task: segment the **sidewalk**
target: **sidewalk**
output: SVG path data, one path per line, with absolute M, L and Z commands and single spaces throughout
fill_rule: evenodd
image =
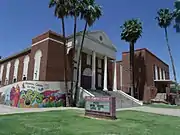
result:
M 71 110 L 69 109 L 78 110 L 84 111 L 84 109 L 83 108 L 67 107 L 51 108 L 18 108 L 2 105 L 0 105 L 0 115 L 10 114 L 21 113 L 38 112 L 52 111 L 59 110 Z M 117 109 L 117 111 L 131 110 L 145 112 L 153 113 L 158 114 L 165 115 L 176 116 L 180 117 L 180 109 L 176 109 L 162 108 L 156 108 L 150 107 L 143 106 L 139 107 L 127 108 Z

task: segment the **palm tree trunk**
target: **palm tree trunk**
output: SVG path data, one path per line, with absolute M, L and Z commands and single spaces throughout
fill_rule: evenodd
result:
M 134 44 L 132 41 L 130 44 L 130 81 L 131 95 L 132 96 L 134 97 L 135 84 L 134 83 Z
M 66 106 L 69 106 L 69 94 L 67 80 L 67 56 L 66 52 L 67 54 L 66 42 L 65 31 L 65 27 L 64 18 L 60 19 L 62 20 L 62 27 L 63 35 L 64 41 L 63 39 L 64 49 L 64 77 L 65 83 L 66 97 Z
M 174 62 L 172 55 L 171 50 L 168 39 L 168 35 L 167 28 L 165 28 L 165 36 L 168 50 L 171 62 L 172 66 L 173 74 L 175 83 L 176 81 L 177 83 L 176 74 Z
M 73 40 L 74 44 L 73 42 L 73 48 L 74 50 L 72 56 L 72 62 L 71 75 L 72 73 L 71 80 L 71 105 L 73 105 L 73 99 L 72 101 L 73 97 L 73 90 L 74 86 L 73 88 L 74 84 L 74 58 L 76 51 L 75 49 L 76 45 L 75 47 L 76 41 L 76 36 L 77 22 L 77 18 L 78 17 L 74 16 L 74 42 Z
M 83 47 L 85 36 L 86 31 L 87 29 L 88 23 L 86 22 L 83 33 L 81 44 L 79 53 L 78 60 L 77 73 L 77 79 L 76 84 L 75 97 L 74 104 L 76 104 L 77 100 L 77 92 L 78 88 L 79 76 L 79 72 L 82 72 L 80 71 L 79 70 L 80 62 L 81 54 Z

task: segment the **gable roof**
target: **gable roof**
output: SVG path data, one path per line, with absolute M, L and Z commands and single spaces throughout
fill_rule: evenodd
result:
M 117 52 L 117 48 L 115 46 L 104 31 L 98 30 L 94 31 L 87 31 L 85 35 L 86 37 L 94 41 L 107 47 L 109 47 Z M 99 40 L 99 38 L 98 40 L 99 36 L 103 36 L 107 42 L 108 43 Z M 83 31 L 79 31 L 81 32 L 76 33 L 76 36 L 82 36 L 83 35 Z M 71 35 L 66 38 L 71 39 L 72 39 L 74 35 Z M 97 36 L 98 34 L 98 38 Z

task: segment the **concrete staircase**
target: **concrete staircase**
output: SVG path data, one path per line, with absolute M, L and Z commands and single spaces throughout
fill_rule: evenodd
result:
M 133 97 L 130 96 L 124 92 L 120 90 L 116 91 L 111 91 L 95 90 L 88 90 L 90 93 L 96 97 L 109 96 L 117 97 L 116 98 L 116 107 L 117 109 L 122 108 L 126 108 L 133 107 L 142 106 L 143 104 L 142 102 L 138 100 Z
M 108 91 L 108 92 L 111 96 L 116 97 L 116 107 L 117 109 L 122 108 L 126 108 L 135 107 L 142 106 L 143 104 L 142 102 L 138 100 L 133 97 L 130 96 L 122 91 L 118 90 L 119 91 Z

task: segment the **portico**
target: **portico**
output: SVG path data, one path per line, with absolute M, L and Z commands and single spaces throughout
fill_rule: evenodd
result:
M 87 89 L 97 90 L 95 89 L 107 91 L 110 78 L 110 73 L 109 75 L 110 70 L 108 70 L 110 65 L 113 63 L 114 67 L 112 75 L 115 77 L 111 77 L 113 82 L 113 86 L 112 88 L 113 90 L 117 90 L 116 67 L 116 49 L 105 33 L 101 31 L 97 31 L 93 32 L 89 32 L 85 37 L 85 39 L 82 53 L 81 54 L 80 66 L 79 67 L 75 66 L 80 69 L 79 75 L 80 79 L 79 80 L 79 86 L 83 88 L 89 90 Z M 79 35 L 77 39 L 76 50 L 76 55 L 75 59 L 77 62 L 77 56 L 79 55 L 79 51 L 81 39 L 81 35 Z M 77 69 L 76 71 L 75 69 L 74 76 L 76 76 Z

